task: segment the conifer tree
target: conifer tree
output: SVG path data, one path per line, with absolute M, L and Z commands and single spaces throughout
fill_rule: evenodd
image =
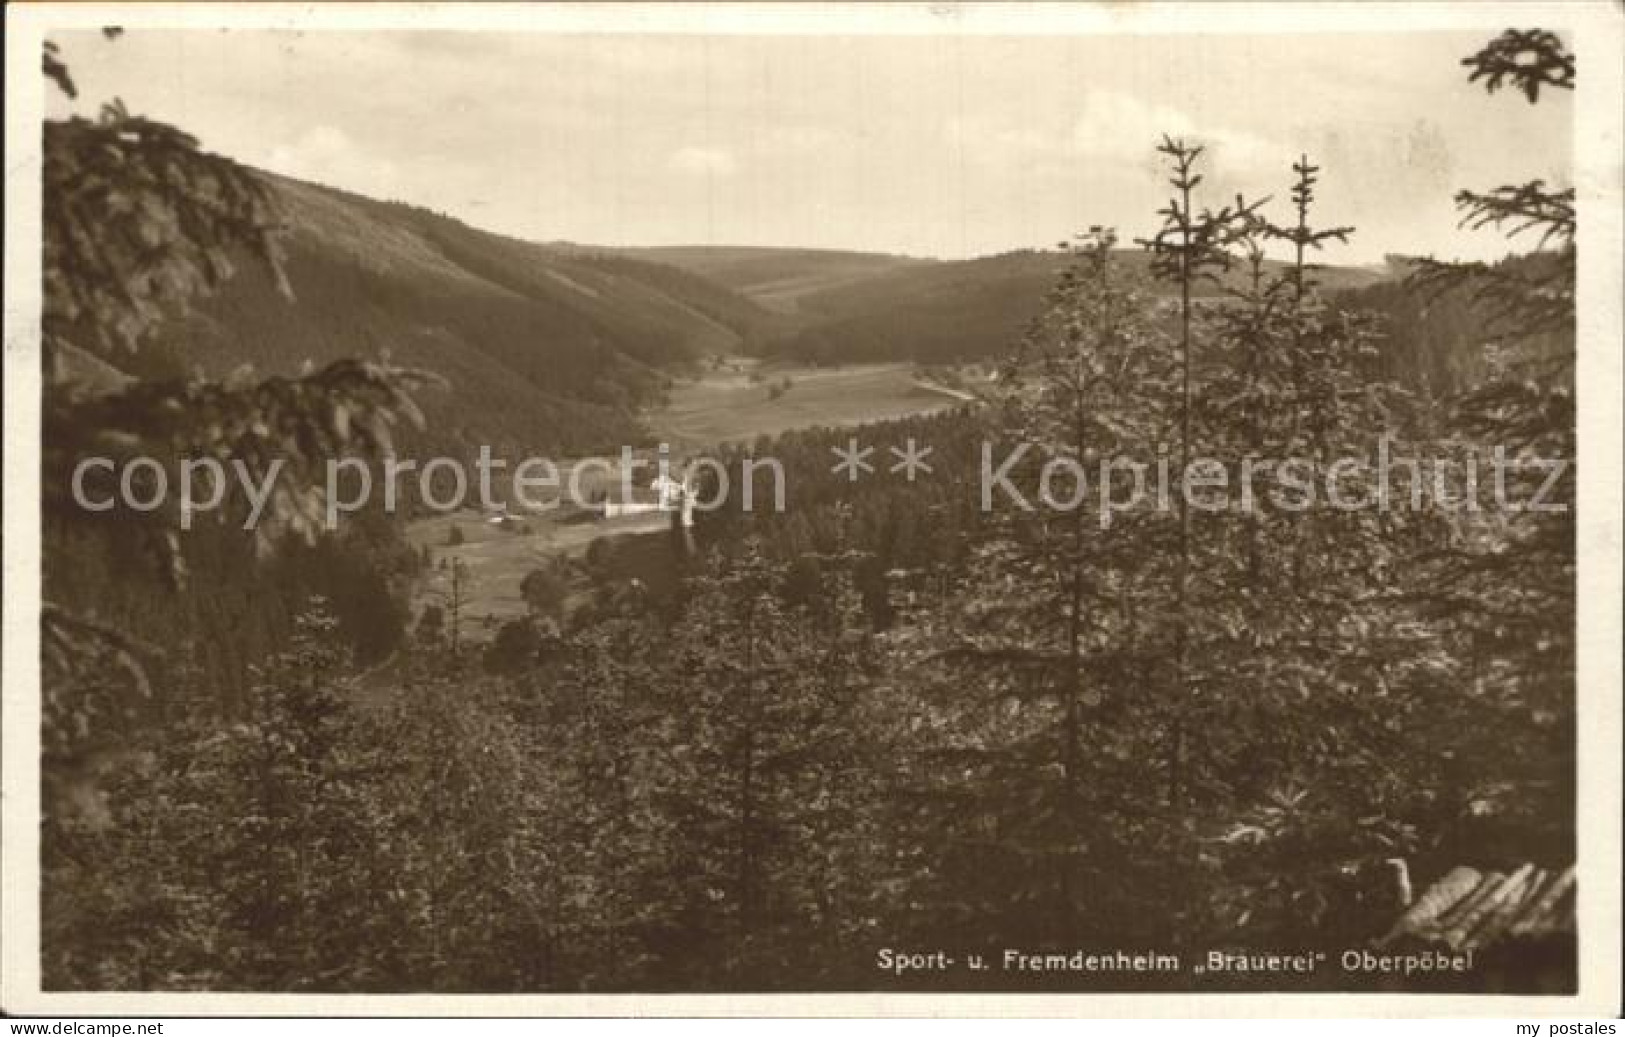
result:
M 1502 231 L 1511 240 L 1532 242 L 1533 250 L 1496 264 L 1423 260 L 1410 283 L 1429 297 L 1454 292 L 1490 315 L 1489 375 L 1449 401 L 1446 453 L 1486 467 L 1500 457 L 1502 499 L 1442 523 L 1431 546 L 1413 557 L 1404 599 L 1445 632 L 1455 652 L 1455 678 L 1469 692 L 1454 712 L 1457 767 L 1452 769 L 1449 796 L 1456 839 L 1484 854 L 1521 854 L 1561 865 L 1573 855 L 1575 705 L 1576 499 L 1575 317 L 1576 221 L 1574 190 L 1537 181 L 1485 191 L 1462 190 L 1455 196 L 1464 227 Z M 1491 93 L 1508 84 L 1535 105 L 1546 90 L 1573 90 L 1576 62 L 1559 35 L 1545 30 L 1508 30 L 1462 61 Z
M 263 265 L 286 290 L 280 245 L 281 223 L 268 189 L 251 170 L 201 149 L 197 140 L 173 126 L 132 114 L 118 101 L 104 105 L 97 119 L 47 120 L 43 132 L 43 508 L 47 558 L 67 540 L 84 532 L 117 544 L 125 556 L 144 556 L 171 586 L 185 579 L 185 555 L 178 527 L 183 504 L 172 491 L 153 512 L 87 512 L 72 500 L 72 475 L 82 459 L 150 457 L 166 468 L 172 489 L 179 462 L 200 457 L 240 464 L 258 482 L 281 465 L 273 494 L 253 537 L 266 554 L 289 534 L 313 541 L 321 527 L 324 461 L 342 453 L 388 453 L 397 420 L 422 421 L 408 393 L 434 381 L 432 376 L 379 361 L 344 360 L 297 377 L 145 380 L 118 373 L 163 334 L 165 322 L 217 289 L 243 259 Z M 89 760 L 109 738 L 116 742 L 118 723 L 140 714 L 149 686 L 145 673 L 156 652 L 72 603 L 56 602 L 47 595 L 40 620 L 48 741 L 74 745 L 60 760 Z M 94 775 L 66 764 L 48 776 L 56 806 L 83 799 Z M 43 72 L 71 97 L 77 92 L 58 47 L 47 45 Z M 234 499 L 215 516 L 224 524 L 244 518 L 243 501 Z M 91 485 L 88 492 L 105 498 L 108 486 Z
M 1159 508 L 1150 472 L 1159 461 L 1156 449 L 1178 426 L 1181 371 L 1177 352 L 1143 320 L 1144 302 L 1113 268 L 1114 233 L 1097 227 L 1079 239 L 1074 258 L 1005 374 L 1000 429 L 1010 450 L 1028 449 L 1005 469 L 1022 501 L 998 499 L 966 574 L 948 587 L 941 611 L 915 614 L 893 641 L 899 671 L 911 674 L 925 733 L 915 739 L 903 795 L 919 805 L 921 879 L 914 895 L 932 904 L 933 936 L 945 940 L 995 932 L 1005 939 L 1052 942 L 1153 928 L 1169 916 L 1146 906 L 1190 857 L 1174 851 L 1182 827 L 1157 792 L 1163 724 L 1172 700 L 1164 677 L 1169 614 L 1177 601 L 1178 529 Z M 1106 497 L 1119 509 L 1104 515 Z
M 1174 666 L 1170 680 L 1178 699 L 1190 699 L 1193 688 L 1191 677 L 1192 629 L 1191 584 L 1194 549 L 1191 504 L 1186 488 L 1197 443 L 1194 425 L 1198 372 L 1198 321 L 1192 296 L 1200 284 L 1215 280 L 1231 267 L 1234 239 L 1261 203 L 1247 203 L 1241 198 L 1217 210 L 1195 208 L 1195 192 L 1205 178 L 1196 169 L 1204 148 L 1166 136 L 1157 149 L 1170 163 L 1169 183 L 1175 195 L 1159 213 L 1164 222 L 1154 235 L 1138 242 L 1152 254 L 1152 274 L 1176 285 L 1179 291 L 1179 424 L 1177 432 L 1177 469 L 1180 488 L 1174 499 L 1179 523 L 1172 654 Z M 1184 797 L 1188 780 L 1185 771 L 1188 721 L 1182 704 L 1174 706 L 1169 720 L 1167 794 L 1170 805 L 1177 807 Z
M 770 982 L 800 954 L 794 934 L 816 926 L 859 875 L 842 875 L 830 865 L 853 859 L 845 836 L 866 783 L 856 769 L 862 758 L 860 717 L 868 640 L 850 587 L 834 589 L 825 615 L 787 606 L 780 596 L 786 572 L 766 559 L 759 543 L 749 542 L 738 558 L 696 580 L 683 620 L 673 629 L 678 671 L 670 677 L 681 691 L 674 735 L 686 749 L 683 799 L 692 813 L 682 827 L 684 842 L 698 854 L 700 867 L 690 878 L 714 904 L 705 927 L 724 939 L 722 965 L 735 981 L 744 976 Z
M 1197 548 L 1201 705 L 1196 708 L 1198 779 L 1208 808 L 1218 818 L 1211 857 L 1222 873 L 1213 923 L 1233 939 L 1267 941 L 1304 924 L 1322 926 L 1341 908 L 1340 876 L 1372 865 L 1372 858 L 1409 851 L 1406 821 L 1413 791 L 1404 780 L 1357 779 L 1372 758 L 1409 761 L 1410 750 L 1393 737 L 1392 710 L 1404 708 L 1431 640 L 1382 601 L 1424 516 L 1413 514 L 1410 487 L 1402 482 L 1385 502 L 1377 466 L 1383 448 L 1402 460 L 1411 456 L 1409 399 L 1374 370 L 1377 333 L 1372 316 L 1327 304 L 1308 254 L 1354 233 L 1351 227 L 1316 228 L 1311 221 L 1318 170 L 1305 155 L 1292 165 L 1292 222 L 1277 224 L 1258 211 L 1239 222 L 1233 242 L 1242 263 L 1241 277 L 1224 286 L 1230 302 L 1212 318 L 1215 358 L 1198 395 L 1196 425 L 1204 448 L 1242 478 L 1241 494 L 1223 514 L 1203 516 Z M 1272 271 L 1264 249 L 1285 240 L 1291 258 Z M 1284 491 L 1288 465 L 1308 492 Z M 1247 463 L 1262 464 L 1249 483 Z
M 671 623 L 655 613 L 609 617 L 574 636 L 568 661 L 536 678 L 552 752 L 564 763 L 561 794 L 578 805 L 558 830 L 568 833 L 563 900 L 567 908 L 562 954 L 593 963 L 578 974 L 594 989 L 630 989 L 653 983 L 699 988 L 776 987 L 856 959 L 854 944 L 872 910 L 869 861 L 874 852 L 872 760 L 866 732 L 869 641 L 847 576 L 831 569 L 819 609 L 785 600 L 787 567 L 771 562 L 753 538 L 732 559 L 715 553 L 688 584 L 681 614 Z

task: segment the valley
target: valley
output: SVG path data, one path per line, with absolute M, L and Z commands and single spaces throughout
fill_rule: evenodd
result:
M 766 364 L 755 358 L 726 355 L 699 377 L 678 381 L 668 392 L 668 403 L 647 413 L 645 421 L 654 440 L 669 444 L 674 462 L 722 445 L 744 443 L 798 429 L 853 426 L 942 410 L 965 403 L 968 393 L 930 382 L 905 363 L 886 363 L 817 368 L 791 364 Z M 522 617 L 528 610 L 519 586 L 528 572 L 561 559 L 580 560 L 595 542 L 609 538 L 667 533 L 671 516 L 659 511 L 608 518 L 566 506 L 527 514 L 516 510 L 511 523 L 471 508 L 408 522 L 405 535 L 412 546 L 432 559 L 414 601 L 414 611 L 458 597 L 465 638 L 482 641 L 503 623 Z M 619 474 L 595 482 L 582 479 L 588 495 L 612 492 Z M 585 458 L 559 464 L 562 483 Z M 620 458 L 603 454 L 595 459 L 615 469 Z M 454 566 L 460 563 L 457 589 L 452 586 Z M 646 469 L 637 484 L 647 486 L 650 476 Z M 654 458 L 646 448 L 637 456 Z
M 638 9 L 617 34 L 413 18 L 411 32 L 307 31 L 291 6 L 271 30 L 194 31 L 132 11 L 41 23 L 48 106 L 17 226 L 40 228 L 40 270 L 8 317 L 7 390 L 37 427 L 8 426 L 8 554 L 7 745 L 7 890 L 23 894 L 0 994 L 34 1015 L 154 991 L 184 1014 L 251 993 L 323 1004 L 533 1005 L 559 1017 L 599 1011 L 576 995 L 661 994 L 666 1012 L 733 994 L 1461 994 L 1597 996 L 1597 880 L 1616 868 L 1577 823 L 1611 806 L 1590 765 L 1611 763 L 1587 700 L 1619 683 L 1581 644 L 1618 635 L 1618 618 L 1579 606 L 1617 597 L 1619 528 L 1594 519 L 1620 473 L 1580 444 L 1599 417 L 1598 313 L 1576 242 L 1616 226 L 1574 145 L 1609 89 L 1570 101 L 1576 55 L 1554 30 L 1412 31 L 1342 10 L 1349 31 L 1166 31 L 1161 20 L 1065 33 L 978 9 L 862 33 L 810 11 L 757 35 Z

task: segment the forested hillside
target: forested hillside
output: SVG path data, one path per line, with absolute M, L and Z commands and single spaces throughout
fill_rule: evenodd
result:
M 706 358 L 744 351 L 821 364 L 895 359 L 934 364 L 995 358 L 1038 312 L 1046 291 L 1067 261 L 1062 252 L 1026 251 L 951 263 L 866 253 L 718 247 L 623 249 L 530 243 L 480 230 L 428 210 L 261 173 L 288 228 L 286 274 L 293 296 L 283 297 L 270 277 L 250 262 L 140 357 L 97 356 L 141 376 L 223 375 L 247 364 L 264 373 L 285 373 L 353 354 L 386 349 L 394 360 L 443 375 L 450 390 L 423 396 L 428 431 L 406 442 L 460 455 L 485 442 L 499 454 L 587 452 L 642 440 L 636 412 L 659 401 L 664 384 Z M 1372 284 L 1379 275 L 1345 267 L 1322 273 L 1329 290 Z M 1141 254 L 1126 249 L 1118 259 L 1153 292 Z M 1203 284 L 1198 295 L 1217 295 L 1215 286 Z
M 448 392 L 424 394 L 425 443 L 459 456 L 476 444 L 489 443 L 497 453 L 571 453 L 618 446 L 641 438 L 634 413 L 657 399 L 667 378 L 708 355 L 741 350 L 769 317 L 750 300 L 679 269 L 606 255 L 555 250 L 478 230 L 430 211 L 262 174 L 271 187 L 272 199 L 288 225 L 286 274 L 293 298 L 282 297 L 268 275 L 250 264 L 162 340 L 162 347 L 141 358 L 139 373 L 151 376 L 201 370 L 217 377 L 246 363 L 265 373 L 286 373 L 341 357 L 387 349 L 393 360 L 437 373 L 449 382 Z
M 1573 344 L 1562 334 L 1543 331 L 1521 337 L 1516 350 L 1504 350 L 1506 336 L 1494 302 L 1508 280 L 1517 284 L 1537 283 L 1552 273 L 1553 257 L 1539 254 L 1510 255 L 1499 263 L 1482 265 L 1449 284 L 1419 283 L 1413 276 L 1423 269 L 1417 261 L 1394 257 L 1390 262 L 1399 276 L 1337 294 L 1338 305 L 1346 310 L 1380 313 L 1384 335 L 1378 345 L 1383 373 L 1418 391 L 1447 397 L 1493 376 L 1516 375 L 1546 380 L 1563 370 Z
M 1069 260 L 1062 251 L 1028 250 L 962 261 L 893 265 L 869 275 L 819 287 L 797 299 L 801 326 L 768 342 L 768 351 L 810 362 L 846 362 L 887 359 L 936 364 L 985 359 L 999 355 L 1041 311 L 1044 297 Z M 1320 272 L 1327 291 L 1377 282 L 1380 273 L 1343 266 Z M 1117 257 L 1125 276 L 1139 283 L 1151 295 L 1159 292 L 1148 273 L 1146 256 L 1137 250 L 1124 250 Z M 1195 288 L 1199 298 L 1222 295 L 1220 285 L 1204 282 Z
M 696 246 L 669 246 L 619 250 L 624 254 L 645 258 L 684 269 L 746 295 L 765 307 L 783 315 L 802 315 L 804 299 L 851 284 L 863 282 L 893 271 L 934 266 L 936 261 L 888 254 L 831 250 L 761 247 Z
M 1533 219 L 1544 249 L 1508 264 L 1417 262 L 1400 288 L 1314 265 L 1357 234 L 1319 206 L 1320 168 L 1307 156 L 1281 155 L 1272 201 L 1210 198 L 1211 153 L 1176 136 L 1145 141 L 1171 198 L 1137 249 L 1096 225 L 1064 250 L 941 264 L 843 254 L 653 250 L 661 261 L 501 239 L 424 212 L 257 176 L 168 128 L 111 108 L 101 119 L 47 123 L 40 971 L 47 989 L 321 992 L 495 992 L 1576 990 L 1575 192 L 1535 183 L 1458 194 L 1467 221 L 1491 234 Z M 396 518 L 362 509 L 334 532 L 317 529 L 324 461 L 381 456 L 424 406 L 423 442 L 583 449 L 624 433 L 667 376 L 712 352 L 824 345 L 820 358 L 998 359 L 953 410 L 860 426 L 803 428 L 697 453 L 679 497 L 707 501 L 694 526 L 552 554 L 540 546 L 520 584 L 524 609 L 485 639 L 470 636 L 461 531 L 404 547 Z M 117 513 L 76 507 L 63 489 L 80 454 L 150 455 L 159 473 L 201 456 L 232 458 L 250 475 L 293 461 L 260 526 L 228 508 L 198 536 L 179 505 Z M 1539 932 L 1505 932 L 1476 904 L 1448 927 L 1445 949 L 1417 935 L 1444 915 L 1426 888 L 1464 862 L 1504 877 L 1488 896 L 1508 897 L 1542 874 Z M 1572 88 L 1573 59 L 1558 37 L 1540 31 L 1499 36 L 1466 62 L 1538 90 Z M 1394 943 L 1418 954 L 1478 953 L 1471 969 L 1348 971 L 1335 963 Z M 1002 961 L 1148 953 L 1175 960 L 1176 969 L 998 968 Z M 51 362 L 64 350 L 116 357 L 133 379 L 109 394 Z M 290 378 L 154 378 L 200 360 L 292 371 L 307 356 L 315 368 Z M 1214 954 L 1252 960 L 1289 952 L 1322 963 L 1308 972 L 1203 970 Z M 989 969 L 886 968 L 886 950 L 986 956 Z M 783 478 L 784 506 L 744 505 L 747 458 Z M 157 280 L 199 305 L 181 333 L 164 320 Z M 1461 471 L 1496 453 L 1520 463 L 1475 477 L 1470 508 Z M 447 593 L 410 615 L 406 591 L 429 578 Z M 145 238 L 159 238 L 167 279 L 152 278 Z M 254 269 L 216 277 L 228 245 Z M 1379 448 L 1413 464 L 1377 469 Z M 283 250 L 272 211 L 293 222 Z M 390 362 L 340 358 L 389 348 Z

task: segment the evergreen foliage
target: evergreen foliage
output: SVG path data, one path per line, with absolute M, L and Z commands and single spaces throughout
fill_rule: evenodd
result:
M 1019 344 L 976 405 L 861 429 L 809 429 L 716 453 L 729 472 L 768 454 L 785 467 L 786 509 L 745 512 L 737 479 L 719 508 L 700 513 L 693 556 L 656 537 L 596 541 L 583 559 L 542 564 L 519 585 L 527 613 L 477 645 L 459 527 L 451 526 L 412 639 L 398 598 L 429 560 L 401 547 L 388 517 L 363 513 L 338 536 L 301 540 L 314 499 L 299 478 L 259 543 L 223 523 L 176 547 L 174 513 L 106 529 L 46 502 L 48 600 L 106 599 L 101 619 L 53 603 L 46 611 L 45 776 L 60 785 L 44 818 L 42 971 L 47 989 L 484 992 L 1187 987 L 1188 976 L 888 976 L 873 967 L 878 947 L 1051 950 L 1349 949 L 1384 935 L 1400 906 L 1387 878 L 1397 857 L 1419 875 L 1533 863 L 1558 872 L 1574 861 L 1575 488 L 1572 464 L 1547 489 L 1560 511 L 1470 512 L 1412 496 L 1427 472 L 1381 487 L 1367 468 L 1340 481 L 1346 497 L 1391 496 L 1389 508 L 1293 508 L 1276 496 L 1242 507 L 1156 500 L 1154 471 L 1207 457 L 1233 472 L 1262 459 L 1302 459 L 1304 481 L 1324 486 L 1343 457 L 1470 457 L 1498 447 L 1522 459 L 1573 458 L 1573 193 L 1534 185 L 1461 196 L 1470 224 L 1533 236 L 1542 249 L 1497 265 L 1418 263 L 1413 281 L 1334 296 L 1314 258 L 1355 231 L 1315 222 L 1320 168 L 1300 155 L 1281 198 L 1203 207 L 1201 148 L 1165 138 L 1173 199 L 1133 260 L 1104 226 L 1079 236 Z M 268 461 L 387 451 L 419 376 L 382 362 L 350 361 L 299 377 L 240 383 L 142 380 L 96 395 L 65 374 L 47 385 L 47 472 L 94 448 Z M 212 290 L 216 256 L 271 226 L 250 189 L 219 207 L 185 177 L 196 150 L 183 136 L 143 124 L 113 147 L 152 148 L 127 162 L 153 173 L 121 216 L 73 234 L 158 221 L 161 263 L 114 250 L 99 268 L 66 236 L 58 247 L 54 350 L 146 349 L 161 309 Z M 1470 60 L 1474 79 L 1536 97 L 1572 85 L 1573 63 L 1555 35 L 1511 32 Z M 59 176 L 57 205 L 122 204 L 117 170 Z M 1427 305 L 1453 359 L 1410 356 L 1405 318 Z M 876 473 L 855 484 L 831 463 L 853 437 L 875 450 Z M 918 479 L 878 470 L 916 441 L 934 449 Z M 977 499 L 988 454 L 1018 495 Z M 1511 476 L 1508 497 L 1528 501 L 1548 474 L 1532 466 Z M 58 136 L 72 154 L 124 118 Z M 581 264 L 657 280 L 634 261 L 594 257 Z M 212 158 L 196 168 L 218 181 L 237 172 Z M 1279 976 L 1236 976 L 1236 986 L 1280 987 Z M 749 320 L 715 296 L 713 319 Z

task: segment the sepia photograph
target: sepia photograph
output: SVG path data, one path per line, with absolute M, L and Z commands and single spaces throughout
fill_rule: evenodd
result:
M 1176 994 L 1269 1014 L 1267 995 L 1340 995 L 1341 1011 L 1429 1015 L 1468 995 L 1533 1016 L 1619 1008 L 1621 22 L 1618 3 L 1456 4 L 29 5 L 8 12 L 5 538 L 5 1010 L 249 1013 L 273 994 L 281 1012 L 687 1012 L 1088 1014 L 1087 1002 L 1010 995 L 1132 995 L 1118 1015 Z

